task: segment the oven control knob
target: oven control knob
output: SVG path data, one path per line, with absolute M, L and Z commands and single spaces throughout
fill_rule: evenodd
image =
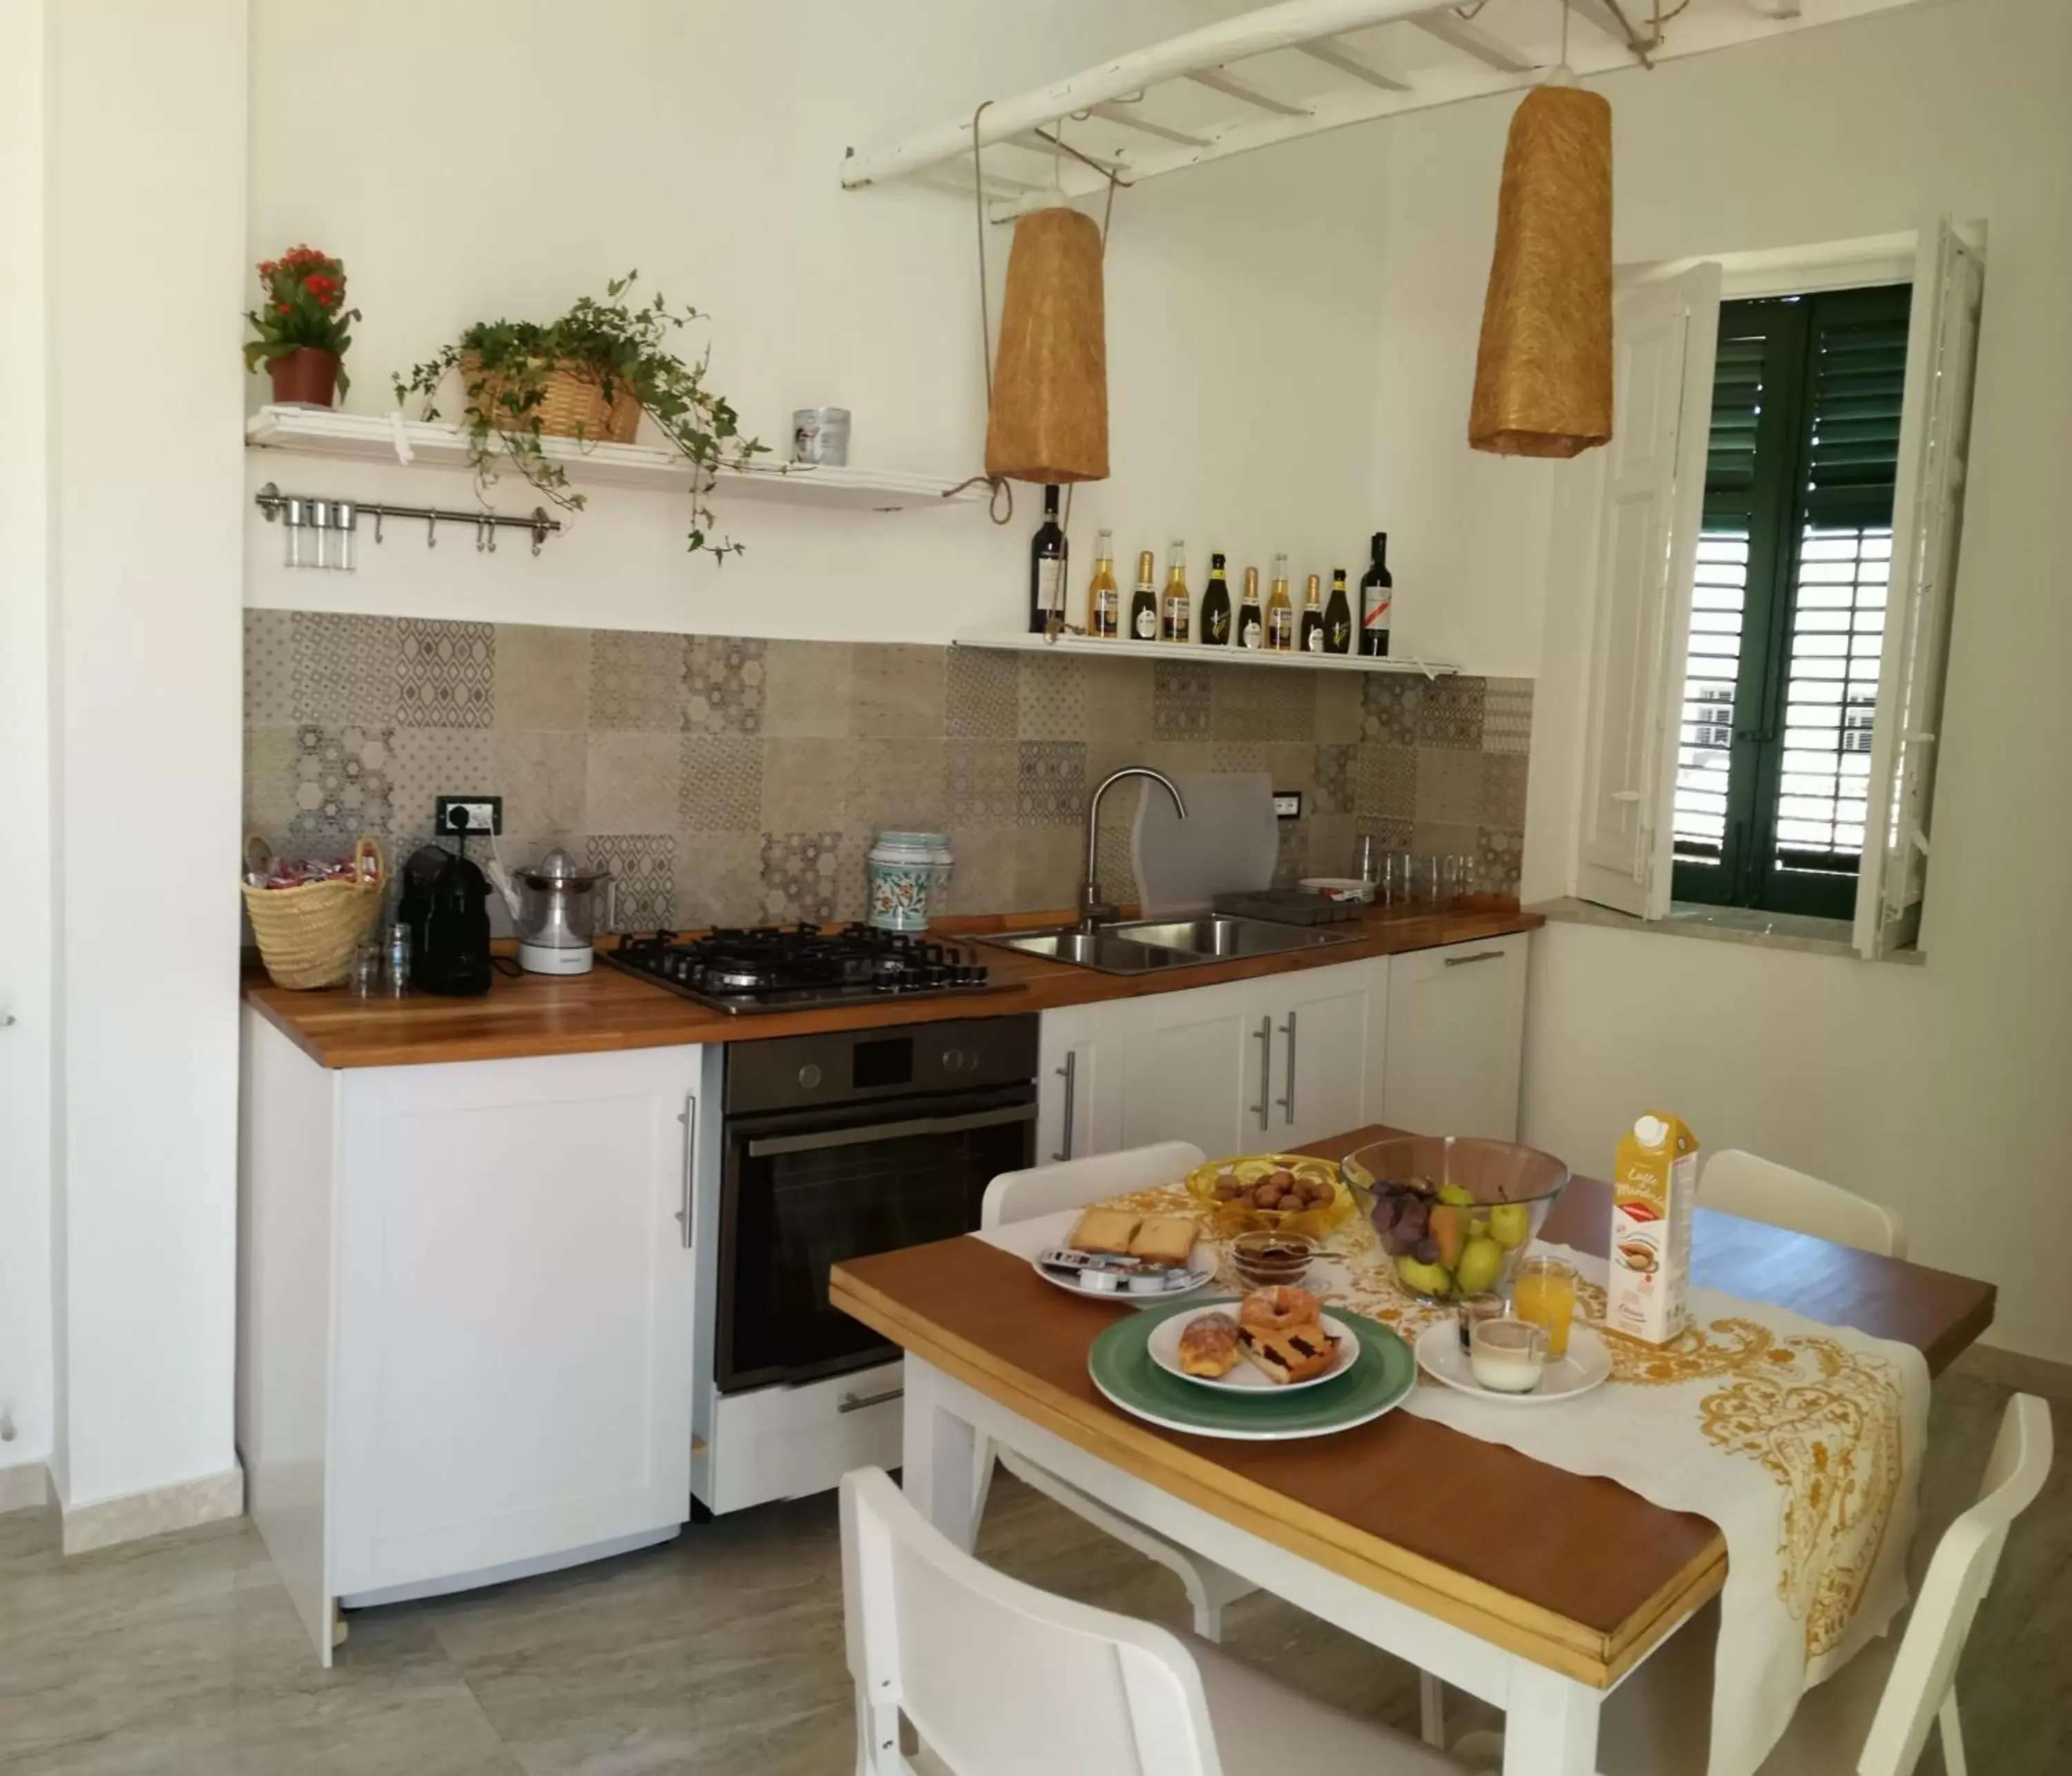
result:
M 968 1063 L 969 1058 L 964 1051 L 955 1047 L 945 1049 L 941 1058 L 944 1071 L 953 1073 L 962 1070 Z
M 801 1088 L 810 1091 L 818 1087 L 823 1080 L 822 1071 L 818 1065 L 808 1063 L 800 1068 L 796 1080 Z

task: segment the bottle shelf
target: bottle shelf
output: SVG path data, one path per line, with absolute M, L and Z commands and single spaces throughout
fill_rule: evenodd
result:
M 246 423 L 247 446 L 322 456 L 441 467 L 467 467 L 469 438 L 458 426 L 305 406 L 271 405 L 261 408 Z M 950 479 L 845 466 L 774 463 L 767 468 L 719 470 L 719 495 L 824 508 L 879 511 L 925 509 L 979 500 L 986 491 L 984 483 L 959 490 Z M 689 489 L 692 471 L 674 452 L 639 445 L 594 444 L 552 437 L 542 439 L 545 455 L 564 467 L 572 483 L 670 491 Z
M 1318 655 L 1244 649 L 1237 647 L 1099 639 L 1067 633 L 1054 639 L 1034 633 L 1012 632 L 1005 634 L 971 634 L 954 638 L 952 646 L 988 650 L 1031 652 L 1052 649 L 1067 654 L 1196 662 L 1223 666 L 1262 666 L 1295 670 L 1409 674 L 1430 678 L 1457 675 L 1462 668 L 1453 663 L 1406 656 L 1374 658 L 1356 655 Z

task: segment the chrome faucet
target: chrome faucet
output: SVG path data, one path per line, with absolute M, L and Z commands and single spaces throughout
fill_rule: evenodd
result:
M 1100 901 L 1097 878 L 1096 857 L 1098 812 L 1102 797 L 1111 787 L 1128 778 L 1143 778 L 1158 783 L 1170 795 L 1176 814 L 1182 819 L 1186 818 L 1186 804 L 1178 787 L 1161 773 L 1147 767 L 1130 767 L 1118 770 L 1103 780 L 1092 792 L 1087 804 L 1084 877 L 1079 895 L 1078 930 L 1088 934 L 1120 916 L 1116 906 Z

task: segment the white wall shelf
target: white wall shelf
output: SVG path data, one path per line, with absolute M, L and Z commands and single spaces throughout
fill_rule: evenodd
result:
M 1010 632 L 1003 634 L 972 634 L 956 637 L 952 646 L 997 651 L 1038 652 L 1050 649 L 1069 654 L 1168 660 L 1179 660 L 1227 666 L 1260 665 L 1297 670 L 1412 674 L 1429 678 L 1459 674 L 1462 668 L 1452 663 L 1405 656 L 1382 658 L 1271 652 L 1192 643 L 1186 644 L 1099 639 L 1067 633 L 1054 640 L 1032 632 Z
M 246 426 L 247 446 L 329 457 L 449 467 L 468 466 L 468 438 L 455 425 L 304 406 L 269 405 L 252 415 Z M 983 482 L 958 491 L 950 479 L 846 466 L 777 464 L 766 469 L 719 471 L 722 496 L 752 498 L 807 506 L 882 511 L 927 508 L 979 500 L 986 491 Z M 680 491 L 690 487 L 691 471 L 674 452 L 640 445 L 589 444 L 550 436 L 542 441 L 546 455 L 565 467 L 571 483 Z

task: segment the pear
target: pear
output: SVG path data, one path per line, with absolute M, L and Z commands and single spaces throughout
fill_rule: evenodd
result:
M 1529 1207 L 1523 1203 L 1503 1203 L 1494 1206 L 1490 1211 L 1489 1231 L 1491 1240 L 1507 1251 L 1524 1244 L 1531 1234 Z
M 1437 1201 L 1445 1204 L 1464 1207 L 1472 1207 L 1475 1202 L 1472 1194 L 1464 1186 L 1453 1182 L 1439 1186 L 1437 1194 Z
M 1490 1240 L 1484 1238 L 1470 1239 L 1462 1249 L 1454 1278 L 1462 1295 L 1485 1293 L 1494 1285 L 1503 1263 L 1503 1248 Z
M 1453 1293 L 1453 1276 L 1441 1265 L 1420 1263 L 1415 1257 L 1405 1255 L 1395 1260 L 1398 1275 L 1407 1287 L 1420 1294 L 1442 1298 Z

